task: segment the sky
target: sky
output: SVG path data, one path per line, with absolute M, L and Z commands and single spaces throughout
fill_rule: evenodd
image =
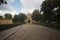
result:
M 44 0 L 7 0 L 8 4 L 7 5 L 5 4 L 1 5 L 0 8 L 0 15 L 2 15 L 2 16 L 6 13 L 11 13 L 13 15 L 21 13 L 25 13 L 26 14 L 31 13 L 36 9 L 40 9 L 40 6 Z

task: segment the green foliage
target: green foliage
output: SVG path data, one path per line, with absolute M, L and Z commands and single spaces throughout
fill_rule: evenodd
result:
M 18 14 L 20 15 L 14 15 L 13 22 L 16 23 L 24 23 L 25 18 L 26 20 L 26 15 L 23 13 Z
M 7 1 L 3 0 L 0 0 L 0 5 L 3 4 L 7 4 Z
M 39 10 L 34 10 L 32 14 L 32 20 L 33 20 L 37 22 L 41 20 L 41 13 L 40 15 Z
M 41 6 L 41 11 L 43 11 L 43 15 L 44 15 L 46 22 L 47 20 L 49 24 L 52 20 L 53 21 L 60 22 L 60 0 L 48 0 L 46 1 L 47 0 L 43 1 L 42 5 Z M 54 9 L 57 8 L 56 10 Z
M 13 21 L 15 24 L 18 20 L 18 15 L 14 15 Z
M 8 13 L 7 12 L 4 16 L 5 19 L 12 19 L 12 15 Z
M 43 20 L 49 24 L 46 25 L 51 26 L 55 28 L 60 28 L 60 0 L 46 0 L 42 2 L 44 3 L 41 4 L 41 12 L 43 12 L 42 19 Z
M 24 21 L 26 19 L 26 15 L 24 13 L 20 13 L 19 15 L 20 21 Z
M 21 24 L 0 24 L 0 31 L 3 30 L 8 29 L 19 25 L 23 25 Z
M 3 16 L 0 16 L 0 19 L 3 19 Z

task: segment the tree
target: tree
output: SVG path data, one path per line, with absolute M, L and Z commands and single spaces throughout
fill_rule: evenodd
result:
M 19 22 L 18 19 L 19 21 L 18 15 L 14 15 L 13 22 L 15 23 Z
M 3 16 L 0 16 L 0 19 L 3 19 Z
M 41 13 L 40 15 L 39 10 L 34 10 L 32 14 L 32 20 L 33 20 L 37 22 L 41 20 Z
M 0 0 L 0 5 L 3 4 L 7 4 L 7 1 L 3 0 Z
M 6 13 L 4 16 L 5 19 L 12 19 L 12 15 L 10 13 Z
M 26 15 L 23 13 L 19 13 L 19 15 L 14 15 L 14 20 L 13 18 L 14 23 L 24 23 L 25 18 L 26 20 Z
M 49 24 L 52 20 L 53 21 L 60 22 L 60 0 L 47 0 L 43 1 L 43 2 L 41 6 L 41 11 L 43 11 L 43 15 L 44 15 L 46 22 L 47 20 Z
M 43 14 L 45 22 L 47 21 L 48 25 L 49 26 L 53 24 L 55 28 L 58 27 L 56 28 L 60 28 L 60 0 L 47 0 L 43 1 L 43 3 L 41 5 L 41 12 L 43 12 Z M 52 25 L 52 27 L 53 27 L 53 26 Z
M 24 22 L 25 18 L 26 20 L 26 15 L 23 13 L 21 13 L 18 15 L 20 19 L 19 20 L 20 22 Z

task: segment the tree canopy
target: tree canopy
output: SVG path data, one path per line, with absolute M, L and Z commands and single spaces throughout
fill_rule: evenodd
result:
M 37 22 L 41 20 L 41 16 L 39 10 L 34 10 L 32 14 L 32 20 L 36 21 Z
M 0 5 L 3 4 L 7 4 L 7 1 L 3 0 L 0 0 Z
M 24 22 L 25 18 L 26 20 L 26 15 L 23 13 L 18 14 L 20 15 L 14 15 L 13 21 L 15 22 L 13 23 L 19 23 Z
M 4 16 L 5 19 L 12 19 L 12 15 L 10 13 L 6 13 Z
M 3 19 L 3 16 L 0 16 L 0 19 Z
M 43 14 L 45 18 L 45 20 L 47 20 L 49 24 L 52 20 L 53 21 L 60 22 L 60 0 L 47 0 L 43 1 L 43 2 L 41 6 L 41 11 L 43 11 Z

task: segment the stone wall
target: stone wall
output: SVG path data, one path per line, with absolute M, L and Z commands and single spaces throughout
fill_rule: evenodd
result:
M 13 24 L 13 21 L 11 20 L 0 20 L 0 24 Z

